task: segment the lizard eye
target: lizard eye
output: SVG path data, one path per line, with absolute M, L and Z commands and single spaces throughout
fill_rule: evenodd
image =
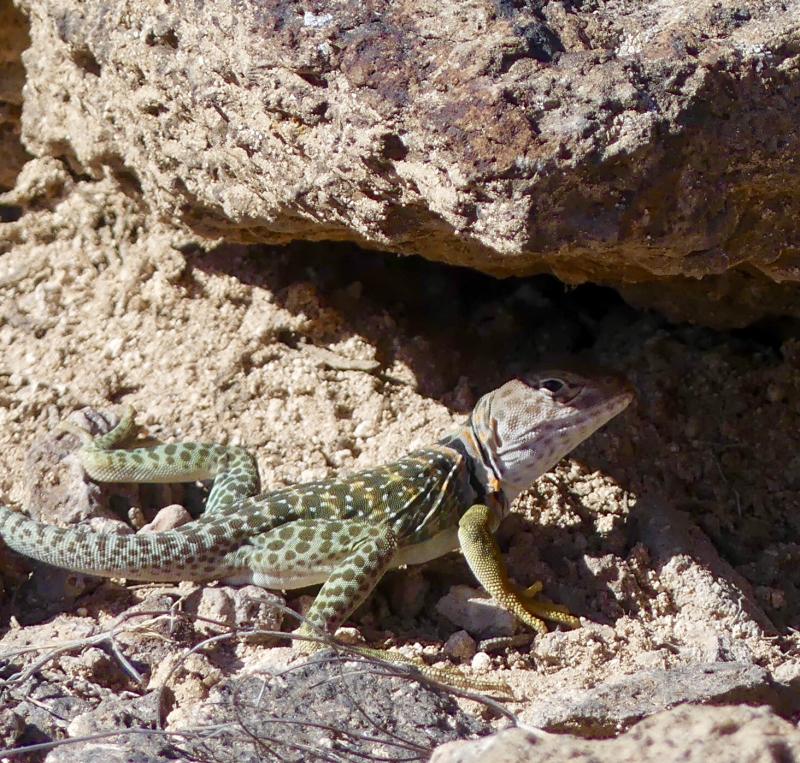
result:
M 540 386 L 553 393 L 559 392 L 566 384 L 561 380 L 556 378 L 550 378 L 542 381 Z

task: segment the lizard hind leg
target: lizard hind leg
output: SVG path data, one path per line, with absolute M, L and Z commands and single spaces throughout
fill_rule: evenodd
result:
M 249 570 L 245 580 L 269 588 L 289 589 L 301 587 L 325 580 L 305 618 L 305 622 L 295 631 L 295 652 L 307 655 L 325 649 L 328 643 L 322 638 L 324 634 L 332 634 L 366 598 L 392 563 L 397 549 L 397 542 L 391 530 L 384 525 L 372 525 L 356 520 L 322 519 L 299 519 L 286 521 L 250 540 L 248 544 L 234 551 L 229 558 L 230 567 Z M 504 684 L 471 677 L 455 669 L 431 667 L 414 659 L 373 647 L 347 646 L 344 653 L 354 653 L 370 660 L 380 660 L 409 667 L 426 677 L 442 683 L 464 689 L 509 694 L 511 690 Z M 243 578 L 237 576 L 234 582 L 243 582 Z
M 391 529 L 384 524 L 370 524 L 354 519 L 287 519 L 287 508 L 281 507 L 280 512 L 274 515 L 272 528 L 251 536 L 245 544 L 229 553 L 228 562 L 232 568 L 248 571 L 244 575 L 238 574 L 226 582 L 247 582 L 273 589 L 295 589 L 323 583 L 298 632 L 299 636 L 331 633 L 363 602 L 392 563 L 397 549 L 397 541 Z
M 345 620 L 367 597 L 389 567 L 397 549 L 397 541 L 389 526 L 369 524 L 352 520 L 317 520 L 308 522 L 324 540 L 316 543 L 298 543 L 294 546 L 302 564 L 305 553 L 309 555 L 307 561 L 312 564 L 325 565 L 320 549 L 329 549 L 332 570 L 323 584 L 306 616 L 306 622 L 298 630 L 298 635 L 309 635 L 319 631 L 333 633 Z M 301 529 L 306 521 L 291 523 Z
M 332 633 L 366 598 L 389 567 L 398 545 L 390 529 L 380 525 L 368 525 L 360 522 L 329 520 L 301 521 L 290 523 L 298 538 L 301 531 L 314 528 L 317 544 L 320 538 L 331 538 L 335 547 L 341 549 L 349 534 L 350 544 L 348 553 L 338 560 L 319 592 L 306 616 L 306 621 L 294 634 L 302 639 L 297 651 L 309 654 L 325 648 L 325 644 L 318 641 L 302 641 L 303 637 L 318 636 L 320 632 Z M 379 660 L 412 668 L 423 676 L 443 684 L 464 689 L 511 695 L 511 690 L 503 683 L 484 680 L 466 675 L 455 669 L 432 667 L 409 657 L 372 647 L 351 646 L 346 649 L 367 659 Z M 307 558 L 311 566 L 319 561 L 313 553 Z M 282 529 L 288 541 L 289 532 L 285 527 L 270 533 L 279 535 Z M 265 545 L 268 549 L 273 541 L 266 541 Z

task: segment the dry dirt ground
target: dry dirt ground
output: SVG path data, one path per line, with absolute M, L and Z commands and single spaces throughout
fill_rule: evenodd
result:
M 109 518 L 153 517 L 159 505 L 181 501 L 195 511 L 193 499 L 172 491 L 107 489 L 100 494 L 78 480 L 67 453 L 74 443 L 53 431 L 71 412 L 87 407 L 110 413 L 132 403 L 146 432 L 157 439 L 245 443 L 257 453 L 265 487 L 272 488 L 375 465 L 435 439 L 465 415 L 480 394 L 550 354 L 586 354 L 629 375 L 639 401 L 527 491 L 498 535 L 514 577 L 523 585 L 542 578 L 547 594 L 581 616 L 584 627 L 492 649 L 470 611 L 454 623 L 440 611 L 475 583 L 458 554 L 417 569 L 390 573 L 351 623 L 365 640 L 509 683 L 519 699 L 506 705 L 525 723 L 592 736 L 611 736 L 639 718 L 681 701 L 755 702 L 797 721 L 791 695 L 800 685 L 800 459 L 800 344 L 795 323 L 776 321 L 731 334 L 671 323 L 627 307 L 613 293 L 593 287 L 567 291 L 551 278 L 501 281 L 408 258 L 386 257 L 338 245 L 201 249 L 142 222 L 102 182 L 79 184 L 59 202 L 0 226 L 0 443 L 0 489 L 6 503 L 57 523 L 80 503 Z M 291 660 L 287 642 L 246 640 L 231 632 L 231 624 L 275 623 L 269 607 L 245 602 L 227 589 L 203 593 L 195 586 L 126 587 L 119 581 L 93 584 L 41 570 L 28 582 L 26 563 L 0 548 L 2 584 L 2 748 L 153 722 L 158 699 L 168 731 L 216 723 L 233 684 L 255 671 L 275 673 Z M 460 706 L 430 705 L 456 721 L 440 735 L 423 734 L 422 753 L 440 741 L 483 733 L 506 720 L 471 701 Z M 138 759 L 260 759 L 253 729 L 235 756 L 231 746 L 198 751 L 195 740 L 177 737 Z M 645 705 L 627 711 L 591 693 L 629 679 Z M 732 686 L 700 688 L 691 670 L 713 674 L 722 663 L 739 670 Z M 393 678 L 394 713 L 423 703 L 407 681 Z M 65 746 L 47 760 L 95 759 Z M 287 593 L 288 606 L 300 610 L 309 600 L 308 591 Z M 96 714 L 111 701 L 126 703 L 124 712 Z M 579 698 L 595 702 L 595 710 L 574 710 Z M 210 634 L 223 638 L 187 654 Z M 225 621 L 220 627 L 197 619 L 198 613 Z M 657 676 L 684 677 L 659 688 Z M 276 714 L 291 703 L 275 699 Z

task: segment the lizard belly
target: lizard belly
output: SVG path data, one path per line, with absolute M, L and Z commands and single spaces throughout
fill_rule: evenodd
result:
M 289 590 L 324 583 L 337 565 L 332 565 L 316 569 L 292 570 L 242 570 L 234 575 L 225 578 L 223 582 L 234 585 L 253 584 L 267 589 L 278 590 Z
M 268 589 L 279 590 L 290 590 L 324 583 L 342 561 L 338 559 L 311 566 L 307 565 L 290 568 L 282 567 L 253 569 L 242 569 L 233 575 L 226 577 L 223 582 L 235 585 L 254 584 Z M 403 547 L 396 552 L 390 566 L 394 568 L 404 565 L 421 564 L 444 555 L 458 548 L 458 532 L 456 527 L 443 531 L 424 541 Z
M 459 547 L 458 534 L 457 528 L 449 528 L 424 541 L 411 545 L 404 546 L 398 550 L 393 559 L 391 567 L 397 567 L 403 565 L 410 565 L 421 564 L 449 553 Z

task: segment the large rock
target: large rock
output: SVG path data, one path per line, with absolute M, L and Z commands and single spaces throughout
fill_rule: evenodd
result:
M 800 759 L 800 733 L 794 725 L 775 716 L 767 708 L 684 706 L 650 717 L 614 740 L 590 741 L 565 735 L 547 734 L 534 730 L 510 729 L 477 741 L 448 743 L 437 749 L 431 759 L 432 763 L 532 763 L 542 761 L 550 763 L 617 763 L 621 761 L 635 761 L 639 763 L 700 763 L 705 760 L 720 763 L 798 763 Z
M 575 689 L 545 700 L 535 700 L 526 708 L 528 722 L 536 727 L 552 731 L 568 732 L 589 737 L 611 737 L 643 718 L 677 705 L 686 703 L 771 705 L 775 710 L 790 715 L 800 708 L 795 688 L 775 683 L 765 669 L 750 664 L 718 662 L 665 670 L 647 670 L 589 689 Z
M 795 283 L 800 279 L 800 61 L 799 0 L 685 0 L 619 3 L 488 0 L 297 4 L 283 0 L 144 1 L 102 0 L 17 0 L 30 19 L 32 44 L 23 58 L 28 74 L 22 123 L 24 144 L 34 155 L 62 157 L 79 177 L 115 176 L 126 190 L 165 220 L 180 221 L 199 237 L 274 243 L 297 239 L 349 240 L 370 247 L 425 256 L 506 276 L 551 271 L 570 284 L 588 280 L 615 285 L 633 301 L 655 305 L 670 314 L 718 324 L 741 324 L 768 312 L 800 314 Z
M 11 0 L 0 0 L 0 192 L 13 187 L 17 173 L 29 157 L 20 142 L 20 117 L 22 102 L 22 88 L 24 81 L 24 71 L 21 61 L 21 53 L 30 43 L 27 31 L 27 24 L 23 15 L 12 5 Z M 0 223 L 5 217 L 0 207 Z

